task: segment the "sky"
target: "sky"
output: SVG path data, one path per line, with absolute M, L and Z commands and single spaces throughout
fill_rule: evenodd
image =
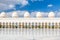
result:
M 30 13 L 39 11 L 44 13 L 45 15 L 47 12 L 51 12 L 51 11 L 55 12 L 55 15 L 56 13 L 59 17 L 60 11 L 60 0 L 0 0 L 0 12 L 7 12 L 20 11 L 26 11 L 30 12 Z

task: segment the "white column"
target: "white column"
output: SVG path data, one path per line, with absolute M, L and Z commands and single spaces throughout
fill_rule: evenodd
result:
M 36 23 L 36 29 L 37 27 L 37 21 Z
M 4 25 L 5 31 L 7 29 L 6 26 L 8 25 L 7 22 L 4 22 L 5 27 Z
M 18 24 L 20 23 L 16 22 L 16 28 L 18 28 Z
M 21 22 L 19 22 L 19 28 L 21 28 Z
M 3 27 L 3 21 L 2 23 L 2 29 Z
M 59 30 L 60 28 L 60 21 L 59 23 Z
M 15 26 L 15 22 L 13 25 L 14 26 L 13 29 Z
M 30 26 L 32 30 L 32 21 L 31 23 L 31 26 Z
M 54 23 L 54 31 L 55 29 L 55 21 Z
M 49 22 L 47 22 L 47 29 L 49 29 Z
M 52 26 L 53 24 L 52 29 L 54 29 L 54 22 L 52 22 Z
M 58 26 L 57 26 L 59 30 L 59 21 L 57 24 Z
M 50 22 L 51 26 L 50 28 L 52 29 L 52 22 Z
M 32 25 L 33 21 L 31 24 L 31 27 L 34 27 Z
M 42 21 L 42 28 L 44 29 L 43 25 L 44 23 Z
M 28 21 L 27 24 L 27 28 L 29 28 L 28 25 Z
M 42 27 L 42 21 L 41 23 L 41 29 Z
M 27 24 L 27 23 L 25 21 L 24 26 L 25 29 Z
M 34 30 L 35 28 L 35 21 L 34 23 Z
M 57 24 L 58 25 L 57 28 L 58 26 L 57 31 L 57 35 L 59 35 L 59 21 Z
M 45 26 L 45 22 L 43 22 L 44 31 L 46 29 Z
M 28 21 L 26 25 L 27 25 L 27 29 L 28 27 Z
M 2 23 L 2 29 L 3 27 L 3 21 Z
M 28 24 L 29 26 L 29 30 L 30 28 L 30 22 Z
M 39 23 L 39 27 L 38 27 L 40 30 L 40 21 Z
M 8 29 L 10 26 L 10 22 L 8 22 Z
M 57 21 L 56 24 L 54 25 L 56 25 L 55 29 L 57 29 Z
M 37 22 L 37 29 L 39 29 L 39 22 Z
M 21 23 L 21 31 L 22 29 L 22 21 Z
M 24 21 L 24 29 L 26 25 Z
M 42 32 L 43 32 L 43 25 L 41 21 Z
M 18 23 L 16 21 L 15 26 L 16 30 L 17 28 Z
M 9 28 L 9 21 L 7 25 Z
M 37 27 L 36 29 L 38 29 L 38 22 L 36 23 Z
M 11 23 L 11 30 L 12 28 L 12 21 Z M 9 26 L 9 23 L 8 24 Z
M 58 29 L 58 21 L 57 24 L 56 28 Z
M 49 30 L 50 28 L 50 22 L 48 24 L 49 26 Z
M 5 30 L 6 28 L 6 21 L 5 23 Z
M 2 26 L 0 21 L 0 28 L 1 30 L 1 26 Z
M 40 27 L 41 29 L 41 22 L 39 22 Z
M 60 31 L 60 21 L 59 23 L 59 29 Z M 59 33 L 60 33 L 60 32 L 59 32 Z
M 35 22 L 33 22 L 33 29 L 35 29 Z
M 4 21 L 3 23 L 3 28 L 4 26 Z
M 16 30 L 16 22 L 14 22 L 14 27 Z
M 19 29 L 19 23 L 18 21 L 18 25 L 17 29 Z

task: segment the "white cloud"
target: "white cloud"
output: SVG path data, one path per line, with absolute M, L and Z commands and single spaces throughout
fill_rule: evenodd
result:
M 28 1 L 26 0 L 0 0 L 0 10 L 4 10 L 13 8 L 14 10 L 14 6 L 17 4 L 22 4 L 20 5 L 24 6 L 28 4 Z
M 24 5 L 25 3 L 25 5 L 29 3 L 28 2 L 27 0 L 0 0 L 0 3 L 9 4 L 20 4 Z
M 52 7 L 54 5 L 50 4 L 49 3 L 48 7 Z
M 9 9 L 7 4 L 0 3 L 0 10 L 4 10 Z
M 60 17 L 60 12 L 56 12 L 56 17 Z
M 14 9 L 14 5 L 10 5 L 2 3 L 0 3 L 0 11 L 10 9 Z
M 23 6 L 28 4 L 28 1 L 24 0 L 22 0 L 21 3 Z
M 20 11 L 16 11 L 19 16 L 19 17 L 23 17 L 25 12 L 27 11 L 22 11 L 18 10 Z M 11 12 L 7 12 L 7 14 L 6 12 L 7 16 L 12 17 L 12 13 L 15 11 Z
M 32 2 L 39 1 L 45 1 L 43 0 L 31 0 Z
M 14 8 L 15 6 L 10 4 L 9 7 L 10 8 Z
M 32 12 L 31 15 L 31 17 L 35 17 L 36 13 L 37 12 Z

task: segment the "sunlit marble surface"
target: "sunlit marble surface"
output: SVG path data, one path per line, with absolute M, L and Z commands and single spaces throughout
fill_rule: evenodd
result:
M 20 28 L 15 29 L 11 28 L 12 29 L 6 28 L 3 29 L 2 27 L 0 30 L 0 40 L 49 40 L 47 39 L 52 40 L 60 40 L 60 29 L 24 29 L 26 28 L 22 29 L 18 29 Z

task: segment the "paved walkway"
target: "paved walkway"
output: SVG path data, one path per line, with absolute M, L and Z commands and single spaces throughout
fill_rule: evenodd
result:
M 51 29 L 7 29 L 3 28 L 5 29 L 0 29 L 0 40 L 60 40 L 60 29 L 53 29 L 55 30 Z

